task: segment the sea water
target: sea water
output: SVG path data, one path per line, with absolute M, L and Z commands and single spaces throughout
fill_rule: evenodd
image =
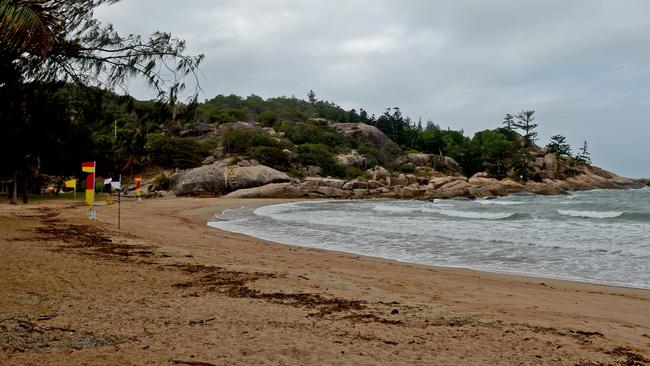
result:
M 423 264 L 447 266 L 612 284 L 650 289 L 650 189 L 632 190 L 599 190 L 573 193 L 563 196 L 517 195 L 495 199 L 418 201 L 400 200 L 311 201 L 266 206 L 255 209 L 233 209 L 218 215 L 207 225 L 282 243 L 349 252 Z

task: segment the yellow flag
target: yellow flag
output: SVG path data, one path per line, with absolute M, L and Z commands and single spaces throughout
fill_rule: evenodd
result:
M 77 184 L 77 180 L 75 179 L 71 179 L 73 180 L 69 180 L 65 181 L 65 187 L 68 188 L 75 188 Z
M 85 194 L 85 199 L 86 203 L 90 206 L 93 206 L 94 204 L 94 190 L 90 189 L 86 189 Z

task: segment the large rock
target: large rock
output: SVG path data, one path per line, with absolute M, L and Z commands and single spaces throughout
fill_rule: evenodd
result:
M 451 182 L 460 181 L 467 181 L 467 178 L 463 177 L 453 176 L 444 176 L 442 177 L 435 177 L 431 179 L 429 183 L 433 186 L 430 187 L 433 189 L 438 189 L 442 187 Z
M 226 198 L 302 198 L 308 196 L 308 191 L 294 183 L 271 183 L 263 186 L 238 190 L 230 193 L 224 196 Z
M 407 177 L 403 174 L 399 174 L 399 176 L 397 177 L 388 177 L 387 180 L 388 185 L 392 187 L 397 186 L 405 186 L 409 184 L 409 181 Z
M 368 183 L 366 182 L 359 181 L 355 179 L 348 182 L 343 185 L 342 189 L 347 190 L 351 190 L 364 189 L 362 190 L 368 189 Z
M 382 132 L 382 131 L 375 127 L 362 123 L 334 123 L 332 126 L 340 133 L 354 137 L 359 137 L 366 140 L 372 144 L 376 147 L 381 147 L 385 144 L 391 140 Z
M 306 186 L 311 188 L 320 187 L 327 187 L 339 189 L 342 189 L 346 182 L 343 180 L 330 178 L 312 177 L 306 177 L 302 184 Z
M 446 156 L 444 157 L 443 158 L 443 163 L 445 166 L 450 172 L 457 173 L 460 171 L 460 166 L 453 158 Z
M 207 156 L 201 163 L 201 165 L 209 165 L 213 164 L 216 160 L 214 156 Z
M 359 168 L 365 168 L 366 164 L 366 158 L 353 149 L 350 153 L 346 154 L 340 154 L 336 157 L 339 164 L 345 166 L 349 166 Z
M 219 195 L 240 189 L 260 186 L 272 183 L 289 182 L 290 178 L 284 173 L 263 165 L 251 166 L 245 166 L 229 165 L 231 160 L 227 159 L 212 164 L 179 172 L 175 174 L 171 177 L 172 185 L 172 191 L 178 196 L 209 194 L 214 195 Z
M 430 157 L 428 154 L 420 153 L 411 153 L 407 155 L 409 162 L 416 166 L 426 166 L 430 165 Z
M 544 155 L 543 162 L 543 169 L 552 172 L 557 172 L 558 170 L 558 163 L 556 155 L 552 153 L 551 153 Z
M 527 191 L 537 194 L 542 195 L 559 195 L 564 194 L 567 192 L 558 185 L 547 183 L 530 181 L 526 183 Z
M 646 183 L 642 180 L 637 180 L 629 178 L 621 177 L 615 177 L 610 179 L 611 182 L 615 184 L 620 188 L 634 188 L 636 189 L 641 188 L 648 184 Z
M 380 166 L 376 166 L 372 169 L 367 171 L 370 175 L 372 180 L 380 181 L 384 181 L 390 176 L 390 172 L 386 169 Z

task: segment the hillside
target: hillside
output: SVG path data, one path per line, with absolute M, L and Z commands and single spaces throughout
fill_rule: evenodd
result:
M 460 196 L 475 197 L 501 195 L 516 191 L 554 194 L 578 189 L 640 187 L 642 182 L 625 179 L 591 166 L 587 145 L 576 155 L 562 139 L 556 139 L 544 148 L 537 145 L 533 111 L 526 111 L 516 116 L 506 115 L 505 126 L 479 132 L 470 138 L 460 131 L 442 129 L 432 122 L 413 121 L 397 108 L 388 109 L 380 116 L 370 115 L 364 110 L 345 110 L 333 103 L 319 100 L 310 92 L 308 100 L 285 97 L 264 99 L 254 95 L 246 97 L 220 95 L 208 100 L 186 104 L 142 101 L 97 89 L 82 89 L 66 84 L 32 84 L 24 96 L 25 104 L 2 112 L 10 140 L 1 147 L 3 156 L 10 157 L 0 170 L 0 174 L 11 178 L 15 173 L 29 191 L 40 192 L 45 182 L 55 191 L 66 176 L 78 176 L 79 162 L 87 160 L 97 160 L 99 176 L 114 177 L 144 173 L 148 191 L 171 191 L 178 195 L 225 194 L 241 188 L 250 188 L 270 183 L 280 183 L 273 192 L 259 191 L 245 193 L 252 196 L 377 197 L 438 198 Z M 10 123 L 12 118 L 22 119 L 22 124 Z

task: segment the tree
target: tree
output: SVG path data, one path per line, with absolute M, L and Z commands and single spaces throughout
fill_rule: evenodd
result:
M 559 158 L 570 156 L 571 152 L 571 147 L 566 141 L 566 137 L 562 135 L 555 135 L 551 137 L 551 142 L 546 146 L 549 153 L 553 153 Z
M 315 104 L 317 100 L 315 94 L 313 90 L 310 90 L 308 93 L 308 99 L 311 104 Z
M 591 164 L 590 152 L 588 150 L 588 146 L 587 141 L 584 141 L 583 147 L 579 149 L 579 153 L 576 155 L 575 160 L 579 163 L 589 165 Z
M 185 42 L 172 37 L 169 33 L 155 32 L 148 39 L 132 34 L 123 37 L 110 25 L 104 25 L 93 17 L 95 8 L 101 5 L 115 3 L 120 0 L 0 0 L 0 20 L 3 30 L 0 42 L 3 46 L 15 52 L 16 56 L 13 61 L 25 67 L 25 76 L 42 81 L 60 80 L 72 81 L 85 86 L 101 86 L 109 89 L 120 88 L 126 91 L 126 81 L 135 76 L 143 77 L 161 98 L 183 90 L 186 86 L 182 78 L 190 74 L 195 76 L 204 55 L 192 56 L 184 55 Z
M 3 45 L 6 49 L 16 53 L 21 53 L 26 52 L 36 56 L 42 56 L 47 54 L 52 49 L 56 36 L 60 29 L 60 25 L 55 15 L 55 8 L 52 1 L 44 1 L 26 0 L 20 1 L 0 0 L 0 28 L 2 31 L 0 38 Z
M 134 77 L 143 77 L 157 94 L 159 100 L 170 99 L 175 100 L 178 93 L 185 89 L 184 78 L 192 74 L 196 83 L 195 95 L 199 87 L 197 72 L 204 55 L 192 56 L 184 54 L 185 42 L 172 37 L 169 33 L 156 32 L 148 38 L 131 34 L 123 37 L 110 25 L 104 25 L 94 18 L 94 10 L 101 5 L 115 3 L 120 0 L 0 0 L 0 70 L 2 74 L 0 81 L 0 127 L 6 140 L 2 144 L 6 151 L 0 171 L 13 172 L 14 185 L 21 170 L 26 181 L 32 170 L 25 167 L 25 157 L 32 155 L 31 144 L 20 143 L 30 131 L 22 127 L 28 114 L 39 106 L 26 103 L 24 99 L 25 90 L 34 82 L 51 82 L 55 81 L 72 82 L 86 88 L 94 86 L 127 91 L 127 81 Z M 98 94 L 89 88 L 88 93 L 91 97 Z
M 533 123 L 536 118 L 532 115 L 536 112 L 533 110 L 529 110 L 527 111 L 523 111 L 516 116 L 517 122 L 515 122 L 515 127 L 523 131 L 524 133 L 524 147 L 531 147 L 533 146 L 537 136 L 535 129 L 538 125 Z
M 507 126 L 504 128 L 507 128 L 509 130 L 514 130 L 516 126 L 514 120 L 514 116 L 508 113 L 507 113 L 504 118 L 503 124 Z

